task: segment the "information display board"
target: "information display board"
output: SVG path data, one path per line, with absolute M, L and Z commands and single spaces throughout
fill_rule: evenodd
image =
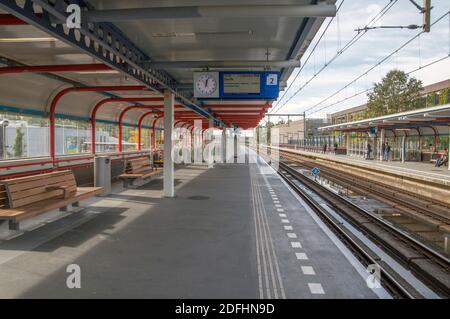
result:
M 267 99 L 274 100 L 278 98 L 279 92 L 279 86 L 280 74 L 276 71 L 226 71 L 218 72 L 209 71 L 205 72 L 194 72 L 194 97 L 201 99 Z
M 245 74 L 237 73 L 227 73 L 229 74 L 224 74 L 223 79 L 223 94 L 260 94 L 261 90 L 261 75 L 252 73 Z
M 220 93 L 219 91 L 220 98 L 225 99 L 229 98 L 236 99 L 274 99 L 278 98 L 279 92 L 279 72 L 265 71 L 258 72 L 246 71 L 225 71 L 219 73 L 219 83 Z

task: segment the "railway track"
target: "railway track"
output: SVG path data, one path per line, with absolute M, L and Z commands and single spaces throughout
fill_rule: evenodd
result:
M 422 281 L 439 295 L 445 298 L 450 298 L 450 260 L 445 256 L 431 249 L 406 233 L 396 228 L 378 216 L 361 208 L 344 197 L 323 186 L 292 167 L 295 163 L 288 163 L 279 161 L 279 173 L 299 196 L 303 198 L 311 207 L 332 229 L 365 265 L 374 264 L 379 265 L 381 273 L 381 283 L 395 298 L 419 298 L 423 297 L 416 289 L 397 273 L 393 269 L 371 250 L 338 220 L 299 185 L 303 186 L 321 198 L 344 219 L 414 274 Z
M 440 203 L 412 193 L 404 191 L 384 183 L 366 179 L 360 176 L 355 175 L 350 172 L 342 173 L 310 160 L 282 151 L 281 153 L 284 158 L 298 163 L 306 168 L 310 169 L 314 167 L 319 167 L 322 173 L 326 178 L 351 190 L 356 193 L 369 196 L 387 204 L 409 216 L 430 224 L 438 229 L 443 229 L 450 224 L 450 208 Z
M 319 167 L 321 170 L 321 177 L 341 189 L 342 193 L 352 192 L 361 195 L 365 198 L 370 198 L 376 200 L 377 214 L 408 233 L 432 248 L 448 256 L 448 240 L 450 229 L 450 208 L 443 203 L 399 189 L 384 182 L 378 182 L 350 172 L 348 171 L 342 172 L 313 161 L 296 154 L 283 151 L 279 153 L 281 157 L 294 163 L 305 169 L 309 170 L 313 167 Z

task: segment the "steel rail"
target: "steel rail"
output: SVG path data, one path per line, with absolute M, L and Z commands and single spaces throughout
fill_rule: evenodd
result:
M 309 195 L 305 192 L 297 185 L 285 174 L 279 171 L 278 172 L 279 174 L 288 184 L 313 210 L 316 214 L 330 226 L 333 231 L 357 256 L 360 261 L 367 266 L 373 264 L 380 266 L 380 282 L 395 298 L 410 299 L 422 298 L 423 297 L 414 290 L 412 291 L 411 287 L 404 283 L 399 282 L 394 275 L 391 274 L 392 270 L 369 252 L 363 243 L 353 236 L 352 236 L 322 207 Z M 282 170 L 288 171 L 289 167 L 286 168 L 285 164 L 280 162 L 280 169 L 282 166 Z M 292 176 L 291 172 L 288 173 Z
M 427 260 L 433 265 L 442 268 L 442 271 L 448 273 L 450 262 L 448 258 L 431 249 L 402 231 L 394 227 L 385 221 L 353 203 L 340 195 L 335 193 L 300 173 L 282 162 L 279 162 L 279 167 L 287 172 L 296 179 L 312 190 L 338 210 L 340 215 L 348 221 L 355 227 L 361 230 L 373 240 L 390 252 L 394 258 L 404 264 L 432 287 L 437 292 L 448 298 L 450 295 L 450 289 L 448 283 L 436 279 L 434 275 L 409 262 L 409 258 L 402 255 L 397 246 L 388 242 L 377 233 L 357 221 L 347 212 L 336 206 L 331 199 L 336 200 L 352 210 L 360 216 L 365 218 L 374 225 L 396 238 L 398 244 L 403 243 L 413 251 L 424 256 L 423 260 Z
M 433 209 L 428 207 L 428 205 L 433 205 L 438 206 L 442 209 L 450 210 L 448 206 L 443 202 L 414 194 L 407 190 L 395 188 L 389 185 L 355 175 L 351 173 L 345 173 L 347 176 L 340 170 L 323 164 L 312 164 L 310 159 L 301 160 L 302 155 L 293 153 L 286 151 L 282 151 L 279 153 L 287 153 L 289 158 L 298 158 L 298 164 L 305 166 L 305 168 L 311 168 L 315 166 L 319 167 L 322 171 L 327 179 L 338 184 L 347 184 L 346 186 L 356 192 L 363 195 L 367 195 L 376 199 L 389 205 L 393 203 L 399 204 L 394 207 L 406 215 L 411 216 L 411 214 L 406 210 L 412 210 L 418 214 L 432 218 L 445 224 L 449 224 L 449 218 L 439 213 L 433 212 Z M 386 190 L 407 196 L 407 198 L 404 198 L 382 192 L 379 188 L 383 188 Z M 414 203 L 414 199 L 418 199 L 427 203 L 427 205 L 421 205 Z M 425 222 L 418 218 L 414 218 L 421 222 Z M 411 202 L 407 201 L 409 196 Z M 358 183 L 358 179 L 362 180 Z

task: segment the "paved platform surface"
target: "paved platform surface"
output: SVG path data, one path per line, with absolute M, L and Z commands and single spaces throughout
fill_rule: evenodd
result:
M 370 290 L 365 283 L 366 272 L 343 247 L 338 247 L 333 238 L 288 189 L 280 178 L 265 163 L 216 165 L 212 170 L 203 166 L 179 168 L 176 172 L 176 199 L 162 198 L 162 180 L 158 179 L 137 189 L 123 190 L 117 186 L 111 196 L 83 202 L 88 208 L 82 212 L 72 214 L 15 238 L 0 243 L 0 298 L 371 298 L 386 297 L 384 290 Z M 68 289 L 65 282 L 70 274 L 66 271 L 69 264 L 78 264 L 81 270 L 81 289 Z
M 367 160 L 351 156 L 343 155 L 325 154 L 287 148 L 287 150 L 297 152 L 301 154 L 329 159 L 352 164 L 364 167 L 376 168 L 385 171 L 406 176 L 409 176 L 425 180 L 429 180 L 434 182 L 444 184 L 450 186 L 450 170 L 446 167 L 441 167 L 439 168 L 435 167 L 433 163 L 423 162 L 408 162 L 402 163 L 398 161 L 391 161 Z

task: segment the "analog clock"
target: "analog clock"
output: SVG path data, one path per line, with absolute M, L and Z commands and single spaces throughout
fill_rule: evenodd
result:
M 217 89 L 217 81 L 215 77 L 213 75 L 209 74 L 204 74 L 200 76 L 199 76 L 195 84 L 198 91 L 199 92 L 203 95 L 208 96 L 213 94 Z

